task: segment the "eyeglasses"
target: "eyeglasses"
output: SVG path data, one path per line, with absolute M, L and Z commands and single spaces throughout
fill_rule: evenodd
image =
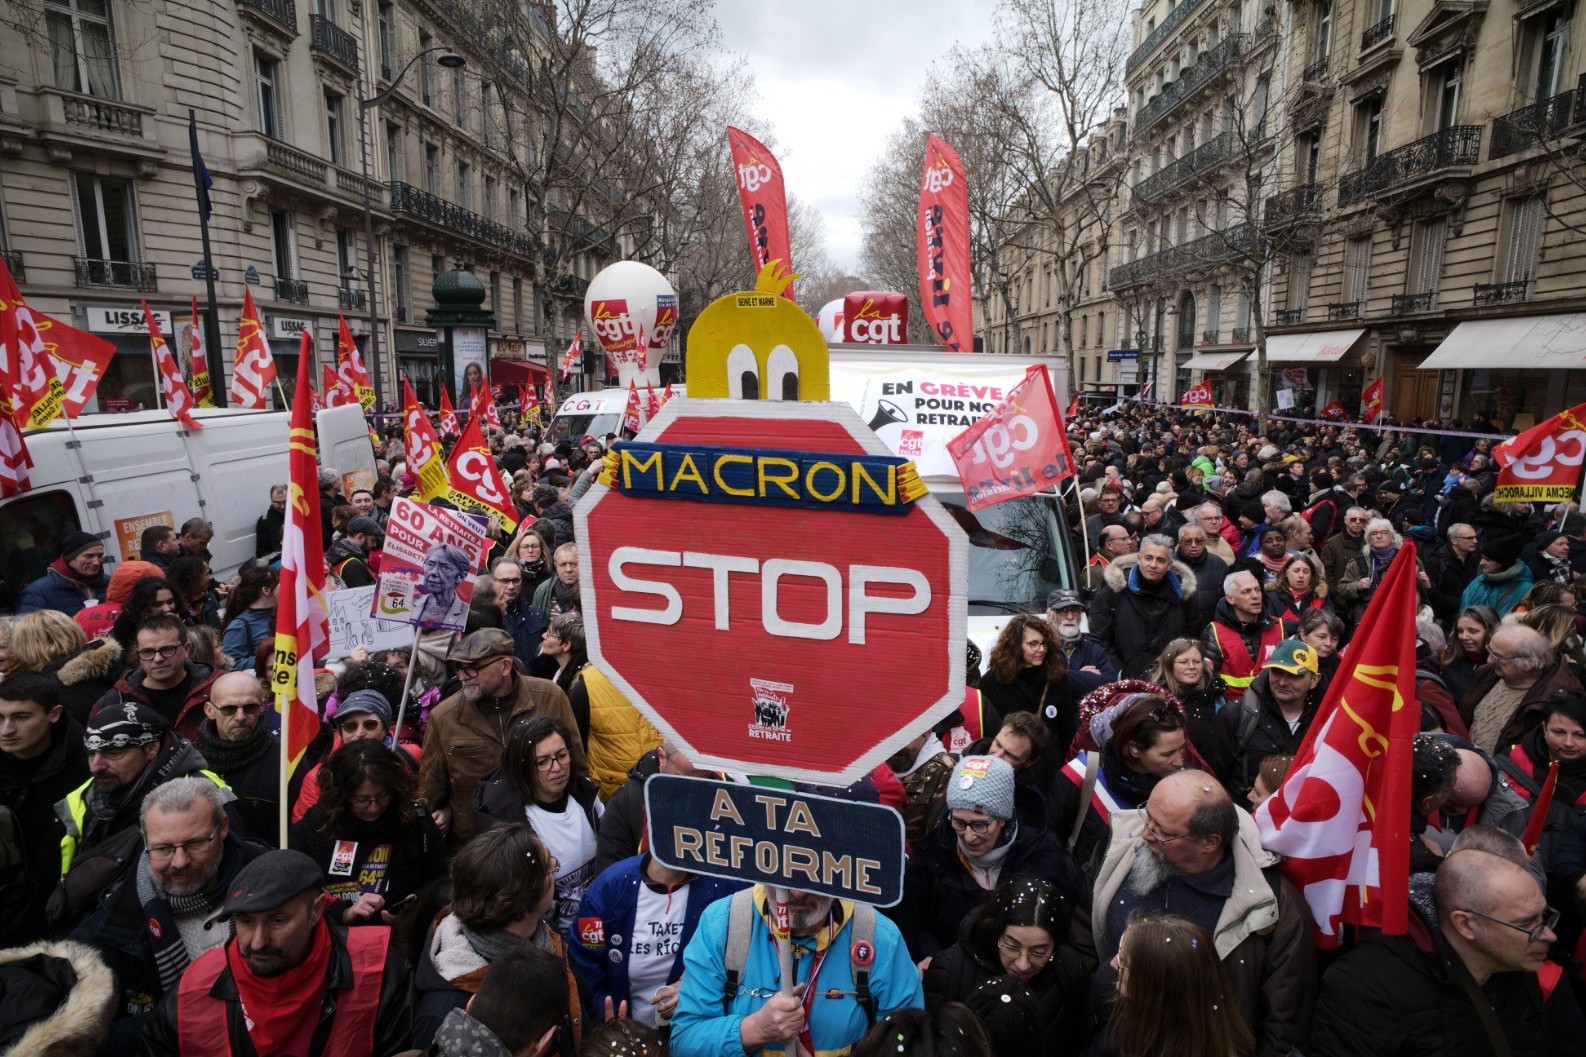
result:
M 510 660 L 505 654 L 497 657 L 491 658 L 475 663 L 465 663 L 458 666 L 457 673 L 460 678 L 471 678 L 475 677 L 491 665 L 501 660 Z
M 361 720 L 350 719 L 337 725 L 344 734 L 351 734 L 361 732 L 374 732 L 380 730 L 385 724 L 377 717 L 372 716 Z
M 1168 835 L 1154 818 L 1150 815 L 1149 811 L 1145 811 L 1145 825 L 1141 835 L 1154 834 L 1150 838 L 1153 842 L 1159 845 L 1170 843 L 1188 837 L 1189 833 L 1182 833 L 1174 835 Z
M 570 760 L 570 750 L 564 749 L 551 755 L 536 757 L 534 763 L 537 770 L 544 771 L 550 770 L 554 767 L 560 768 L 566 766 Z
M 1488 656 L 1494 661 L 1507 663 L 1515 660 L 1515 655 L 1506 656 L 1498 653 L 1490 644 L 1487 649 Z
M 964 820 L 956 816 L 949 816 L 949 824 L 955 832 L 962 833 L 967 830 L 979 835 L 985 834 L 994 825 L 1000 820 L 990 819 Z
M 218 837 L 218 827 L 207 836 L 175 844 L 150 845 L 146 849 L 150 862 L 166 862 L 171 860 L 179 850 L 192 859 Z
M 522 582 L 522 577 L 506 578 L 497 576 L 494 581 L 499 585 L 520 585 Z
M 1530 942 L 1539 942 L 1543 933 L 1555 930 L 1560 918 L 1560 911 L 1549 906 L 1542 915 L 1539 924 L 1530 927 L 1514 924 L 1468 908 L 1463 908 L 1465 913 L 1514 930 L 1524 934 Z
M 997 947 L 1011 959 L 1017 961 L 1021 955 L 1027 958 L 1031 965 L 1042 965 L 1051 959 L 1053 952 L 1051 948 L 1043 947 L 1024 947 L 1005 938 L 997 941 Z
M 238 714 L 250 716 L 259 714 L 265 708 L 260 702 L 230 706 L 214 706 L 217 712 L 228 718 Z
M 186 644 L 176 644 L 153 648 L 139 648 L 137 654 L 141 660 L 151 660 L 157 657 L 164 659 L 172 657 L 180 650 L 184 648 Z
M 389 789 L 385 791 L 371 796 L 352 796 L 348 798 L 351 805 L 357 807 L 370 807 L 381 806 L 390 802 L 393 794 Z

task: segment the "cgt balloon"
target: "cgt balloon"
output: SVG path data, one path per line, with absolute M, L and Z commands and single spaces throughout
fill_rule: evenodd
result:
M 678 303 L 675 291 L 666 278 L 654 268 L 636 261 L 618 261 L 599 272 L 591 282 L 585 296 L 584 307 L 586 320 L 606 354 L 609 363 L 616 367 L 619 387 L 643 383 L 660 386 L 659 363 L 678 321 Z

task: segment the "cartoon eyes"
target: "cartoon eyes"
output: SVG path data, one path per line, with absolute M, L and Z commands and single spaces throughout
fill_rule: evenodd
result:
M 799 397 L 799 361 L 797 356 L 787 345 L 778 345 L 772 349 L 767 361 L 767 398 L 773 400 L 797 401 Z
M 767 359 L 763 399 L 797 401 L 800 397 L 798 357 L 786 344 L 779 344 L 772 349 Z M 746 345 L 738 344 L 728 353 L 727 366 L 728 398 L 754 400 L 762 399 L 762 381 L 759 362 L 754 352 Z
M 757 400 L 760 396 L 759 363 L 754 353 L 747 345 L 740 344 L 733 347 L 727 358 L 728 398 L 738 399 Z

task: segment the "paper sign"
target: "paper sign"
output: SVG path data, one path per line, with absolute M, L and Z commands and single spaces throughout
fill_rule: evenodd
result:
M 156 513 L 147 514 L 115 519 L 114 526 L 117 543 L 123 561 L 134 560 L 140 558 L 142 533 L 148 528 L 157 525 L 164 525 L 174 529 L 176 525 L 173 515 L 169 510 Z
M 412 630 L 409 624 L 390 620 L 378 619 L 371 615 L 375 610 L 376 585 L 327 592 L 326 599 L 329 628 L 329 656 L 333 658 L 346 657 L 360 645 L 372 652 L 408 646 L 412 640 Z
M 397 498 L 391 506 L 377 591 L 370 612 L 381 619 L 431 629 L 464 630 L 475 582 L 488 548 L 484 517 Z
M 1276 391 L 1276 399 L 1277 407 L 1281 410 L 1293 409 L 1295 403 L 1294 394 L 1294 390 L 1286 388 L 1281 388 Z

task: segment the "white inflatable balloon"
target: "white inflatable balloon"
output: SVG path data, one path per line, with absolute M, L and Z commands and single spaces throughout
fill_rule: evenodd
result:
M 846 342 L 844 319 L 844 298 L 835 298 L 820 309 L 817 318 L 818 327 L 828 342 Z
M 675 290 L 661 273 L 648 265 L 634 261 L 619 261 L 605 268 L 593 278 L 585 295 L 584 307 L 586 320 L 601 346 L 617 367 L 619 386 L 626 388 L 631 381 L 642 387 L 647 380 L 652 386 L 660 387 L 659 363 L 676 327 L 678 316 L 678 303 Z

